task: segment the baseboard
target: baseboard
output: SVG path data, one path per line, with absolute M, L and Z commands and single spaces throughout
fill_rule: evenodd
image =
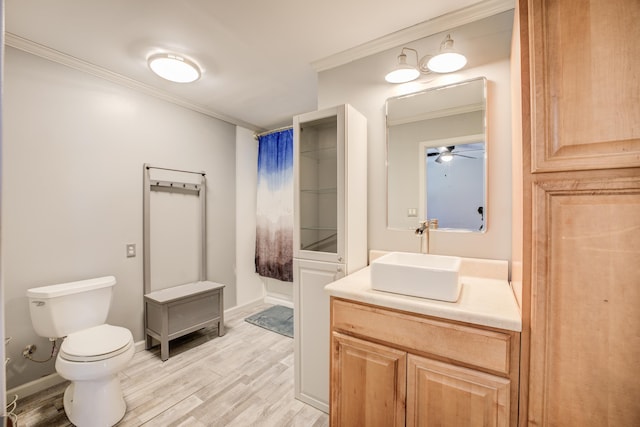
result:
M 237 305 L 228 309 L 224 310 L 225 317 L 229 317 L 235 314 L 236 312 L 245 311 L 261 304 L 265 302 L 265 298 L 261 297 L 241 305 Z
M 293 301 L 276 296 L 272 295 L 266 295 L 264 298 L 264 302 L 269 304 L 278 305 L 284 306 L 293 309 Z
M 37 379 L 11 389 L 6 391 L 8 396 L 18 395 L 19 399 L 27 397 L 66 381 L 56 372 L 51 374 Z M 247 303 L 225 310 L 225 316 L 230 316 L 238 311 L 246 311 L 246 310 L 259 305 L 267 301 L 267 299 L 262 297 Z M 145 341 L 144 339 L 134 343 L 135 352 L 145 351 Z M 286 305 L 286 301 L 282 300 L 277 300 L 277 302 L 268 302 L 272 304 Z
M 321 401 L 318 399 L 303 393 L 295 394 L 295 398 L 300 401 L 314 407 L 319 410 L 329 415 L 329 407 L 328 403 Z
M 144 339 L 140 341 L 134 343 L 134 349 L 136 353 L 141 351 L 145 350 L 145 341 Z
M 57 372 L 40 378 L 35 380 L 8 390 L 7 391 L 7 396 L 17 395 L 19 399 L 24 398 L 66 381 Z

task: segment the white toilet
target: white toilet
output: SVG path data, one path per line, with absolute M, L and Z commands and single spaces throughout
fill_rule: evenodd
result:
M 105 324 L 116 279 L 112 276 L 29 289 L 27 293 L 33 326 L 38 335 L 50 338 L 66 337 L 63 341 L 57 357 L 55 367 L 60 376 L 72 382 L 64 394 L 64 408 L 69 420 L 78 427 L 113 426 L 125 415 L 126 407 L 121 390 L 118 373 L 125 368 L 134 355 L 134 344 L 131 332 L 125 328 Z

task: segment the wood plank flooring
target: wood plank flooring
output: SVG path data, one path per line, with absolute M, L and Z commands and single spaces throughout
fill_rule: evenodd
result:
M 159 347 L 136 353 L 131 363 L 120 375 L 127 411 L 124 418 L 118 423 L 118 427 L 147 426 L 275 426 L 294 426 L 315 427 L 328 426 L 328 415 L 294 398 L 293 340 L 289 338 L 245 322 L 244 318 L 271 306 L 265 304 L 244 312 L 240 310 L 225 320 L 226 335 L 218 338 L 216 329 L 205 329 L 170 342 L 170 359 L 163 363 L 159 357 Z M 64 383 L 18 401 L 17 414 L 19 427 L 44 426 L 72 426 L 63 410 L 62 395 L 68 383 Z

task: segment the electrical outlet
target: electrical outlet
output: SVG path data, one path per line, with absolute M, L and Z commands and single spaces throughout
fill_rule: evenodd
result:
M 136 255 L 136 245 L 134 244 L 127 244 L 126 247 L 126 256 L 129 257 L 135 257 Z

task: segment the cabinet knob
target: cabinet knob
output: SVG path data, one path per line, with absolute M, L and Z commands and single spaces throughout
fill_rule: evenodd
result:
M 342 267 L 338 267 L 337 270 L 337 272 L 342 272 L 343 271 Z
M 339 262 L 342 262 L 343 258 L 341 256 L 337 256 L 339 257 L 337 258 Z

